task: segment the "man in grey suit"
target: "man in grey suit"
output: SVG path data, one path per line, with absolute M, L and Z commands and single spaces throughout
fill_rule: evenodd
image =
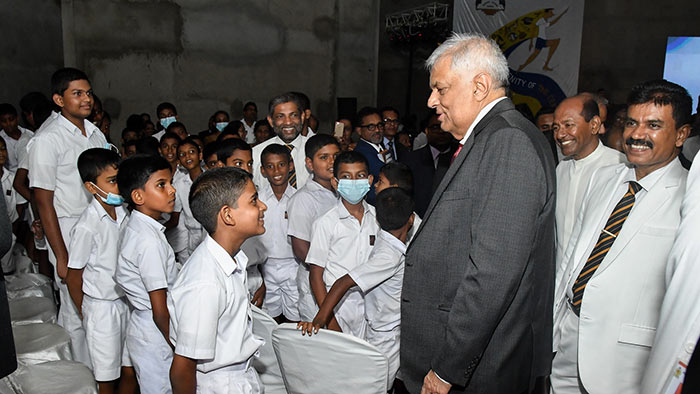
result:
M 549 373 L 551 368 L 552 318 L 554 278 L 554 228 L 555 184 L 554 163 L 548 143 L 537 128 L 516 111 L 511 101 L 506 97 L 509 71 L 506 60 L 495 42 L 478 34 L 455 34 L 433 52 L 427 62 L 432 92 L 427 104 L 437 111 L 442 129 L 450 132 L 462 144 L 430 202 L 423 221 L 407 251 L 402 302 L 401 375 L 410 393 L 528 393 Z

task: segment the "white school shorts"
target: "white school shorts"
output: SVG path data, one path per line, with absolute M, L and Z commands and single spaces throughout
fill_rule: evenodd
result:
M 266 308 L 271 316 L 275 317 L 282 314 L 288 319 L 292 321 L 299 321 L 300 319 L 298 308 L 299 296 L 296 278 L 299 264 L 293 259 L 286 260 L 278 259 L 268 259 L 263 266 L 266 289 L 265 304 Z
M 151 310 L 133 310 L 127 331 L 127 345 L 131 361 L 135 370 L 141 394 L 171 394 L 172 390 L 169 375 L 169 371 L 172 363 L 173 353 L 162 334 L 154 323 Z
M 365 318 L 365 311 L 364 298 L 361 292 L 356 289 L 350 289 L 345 295 L 338 304 L 334 310 L 336 319 L 343 332 L 362 339 L 366 337 L 367 322 Z
M 264 394 L 264 387 L 257 373 L 254 368 L 248 365 L 246 369 L 240 370 L 236 370 L 236 368 L 222 368 L 207 373 L 203 373 L 199 371 L 196 372 L 196 378 L 197 382 L 196 389 L 196 394 Z
M 319 310 L 311 289 L 309 279 L 309 269 L 308 265 L 304 263 L 300 263 L 297 272 L 296 280 L 298 292 L 298 310 L 301 321 L 305 321 L 312 322 Z
M 124 299 L 110 300 L 101 300 L 85 295 L 82 303 L 83 324 L 86 334 L 87 346 L 96 381 L 106 382 L 118 379 L 120 375 L 122 354 L 127 325 L 128 308 Z
M 399 355 L 400 349 L 400 326 L 395 327 L 393 330 L 387 331 L 377 331 L 368 326 L 366 333 L 366 341 L 375 346 L 387 357 L 389 366 L 388 371 L 388 388 L 392 387 L 400 365 L 400 359 Z

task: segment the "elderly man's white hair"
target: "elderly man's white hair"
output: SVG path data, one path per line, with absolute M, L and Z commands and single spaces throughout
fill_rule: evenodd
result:
M 500 87 L 506 88 L 508 85 L 509 70 L 507 61 L 505 57 L 496 42 L 478 33 L 453 33 L 451 37 L 434 50 L 430 57 L 426 61 L 426 67 L 430 72 L 438 61 L 447 56 L 451 56 L 451 69 L 457 69 L 460 71 L 486 71 Z

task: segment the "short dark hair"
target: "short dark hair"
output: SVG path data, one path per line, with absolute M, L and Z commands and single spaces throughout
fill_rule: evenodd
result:
M 337 179 L 337 173 L 338 175 L 340 165 L 342 164 L 363 163 L 369 172 L 369 163 L 366 157 L 360 153 L 355 151 L 346 151 L 341 153 L 336 157 L 333 168 L 334 170 L 334 175 Z
M 166 128 L 166 135 L 168 131 L 169 132 L 171 132 L 175 133 L 172 130 L 176 128 L 182 128 L 187 134 L 187 130 L 185 126 L 182 122 L 177 121 L 172 123 Z
M 671 105 L 672 109 L 673 118 L 678 128 L 691 122 L 692 106 L 692 99 L 685 88 L 681 86 L 663 79 L 642 82 L 634 87 L 628 97 L 627 102 L 628 105 L 634 105 L 643 104 L 651 102 L 658 106 Z
M 202 154 L 203 160 L 207 161 L 207 158 L 213 155 L 217 155 L 217 159 L 218 161 L 218 157 L 217 152 L 219 147 L 219 143 L 215 142 L 213 142 L 204 146 L 204 148 Z
M 239 120 L 233 120 L 235 121 L 231 121 L 224 127 L 223 132 L 233 132 L 238 133 L 238 130 L 242 127 L 244 127 L 242 122 Z
M 124 128 L 121 133 L 121 138 L 124 139 L 125 139 L 126 134 L 130 132 L 136 133 L 137 137 L 137 140 L 140 134 L 139 131 L 133 129 L 126 127 L 128 128 Z
M 131 140 L 126 140 L 122 145 L 125 151 L 127 147 L 132 146 L 133 146 L 138 150 L 137 146 L 138 144 L 139 140 L 129 139 Z
M 269 123 L 266 119 L 262 119 L 257 121 L 256 121 L 253 128 L 254 132 L 258 130 L 257 129 L 261 127 L 266 126 L 271 130 L 272 130 L 272 128 Z
M 249 106 L 253 106 L 257 112 L 257 106 L 255 102 L 249 101 L 244 104 L 243 108 L 244 112 Z
M 200 152 L 200 148 L 198 142 L 197 144 L 196 139 L 191 136 L 189 136 L 180 143 L 179 146 L 182 146 L 187 144 L 192 145 L 195 147 L 198 153 Z
M 260 166 L 262 163 L 266 157 L 266 156 L 274 154 L 286 157 L 289 162 L 293 161 L 292 160 L 290 149 L 285 146 L 280 144 L 270 144 L 264 148 L 261 154 L 261 161 Z
M 234 167 L 217 168 L 209 170 L 200 175 L 194 182 L 191 187 L 189 195 L 189 202 L 193 216 L 205 229 L 209 234 L 213 234 L 217 229 L 217 218 L 219 210 L 226 204 L 234 209 L 238 207 L 237 202 L 243 192 L 247 183 L 252 181 L 252 175 L 245 171 Z
M 215 118 L 217 115 L 222 114 L 226 116 L 226 118 L 230 119 L 229 113 L 223 110 L 217 110 L 212 116 L 212 118 Z
M 314 156 L 319 150 L 328 145 L 333 145 L 337 146 L 339 150 L 341 149 L 340 145 L 337 139 L 331 135 L 325 134 L 316 134 L 307 140 L 305 147 L 305 153 L 306 157 L 312 160 Z
M 78 80 L 85 80 L 89 82 L 87 75 L 83 72 L 74 68 L 69 67 L 65 68 L 62 68 L 58 70 L 52 75 L 51 80 L 51 84 L 52 94 L 62 95 L 69 86 L 70 82 Z
M 357 112 L 356 118 L 353 124 L 355 127 L 359 127 L 363 122 L 363 118 L 370 115 L 375 114 L 379 116 L 381 120 L 382 119 L 382 115 L 377 108 L 367 106 L 362 108 Z
M 582 106 L 582 110 L 580 114 L 587 123 L 595 116 L 600 116 L 599 108 L 598 105 L 593 98 L 587 97 L 589 98 L 584 98 L 583 104 Z
M 401 188 L 412 194 L 413 192 L 413 175 L 411 169 L 405 164 L 397 162 L 390 162 L 381 167 L 380 174 L 383 174 L 391 184 Z
M 270 101 L 268 107 L 268 113 L 271 118 L 273 116 L 274 108 L 278 105 L 290 102 L 292 102 L 296 104 L 300 113 L 304 112 L 303 107 L 298 95 L 292 92 L 287 92 L 274 97 Z
M 216 142 L 220 142 L 224 140 L 229 139 L 228 136 L 232 136 L 236 139 L 241 139 L 240 136 L 237 131 L 229 130 L 224 129 L 218 136 L 215 141 Z
M 12 115 L 16 117 L 18 114 L 16 109 L 12 104 L 6 103 L 1 103 L 0 106 L 0 116 L 7 115 Z
M 135 189 L 143 188 L 151 175 L 158 171 L 166 169 L 171 170 L 170 165 L 162 156 L 138 154 L 125 159 L 121 162 L 117 176 L 118 187 L 122 196 L 129 205 L 134 205 L 131 194 Z
M 81 153 L 78 158 L 77 165 L 80 177 L 83 182 L 90 182 L 95 183 L 98 176 L 109 166 L 115 168 L 119 168 L 120 157 L 117 153 L 111 150 L 102 148 L 91 148 Z
M 136 147 L 137 153 L 149 155 L 154 155 L 159 156 L 160 154 L 159 152 L 160 144 L 158 140 L 154 137 L 150 136 L 149 137 L 145 137 L 137 141 Z
M 383 190 L 377 195 L 375 203 L 376 211 L 376 218 L 382 230 L 388 231 L 397 230 L 406 224 L 413 213 L 414 207 L 414 203 L 410 193 L 402 188 L 394 187 Z
M 382 113 L 386 111 L 392 111 L 396 113 L 398 117 L 400 114 L 399 112 L 395 107 L 391 106 L 385 106 L 381 108 L 380 111 Z
M 544 115 L 554 114 L 555 110 L 555 108 L 549 107 L 542 107 L 537 113 L 535 116 L 535 120 L 541 116 Z
M 169 131 L 166 131 L 161 137 L 159 142 L 159 146 L 163 141 L 167 139 L 172 139 L 176 140 L 178 144 L 182 141 L 181 140 L 179 136 L 173 132 Z
M 300 110 L 304 111 L 311 108 L 311 105 L 310 100 L 308 96 L 302 92 L 297 91 L 291 92 L 291 93 L 297 96 L 299 100 L 301 105 Z
M 156 115 L 158 118 L 158 114 L 163 110 L 167 109 L 171 109 L 176 116 L 177 114 L 177 110 L 173 103 L 167 102 L 163 102 L 159 104 L 158 105 L 156 109 Z
M 222 162 L 225 163 L 227 159 L 231 157 L 236 150 L 253 151 L 249 144 L 244 141 L 240 139 L 227 139 L 222 141 L 217 141 L 218 148 L 216 149 L 217 159 Z

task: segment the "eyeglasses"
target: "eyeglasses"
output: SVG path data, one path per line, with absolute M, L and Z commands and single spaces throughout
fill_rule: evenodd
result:
M 385 124 L 390 124 L 397 125 L 399 124 L 399 120 L 397 119 L 393 119 L 385 118 L 384 121 Z
M 370 131 L 375 131 L 378 129 L 383 129 L 385 125 L 385 123 L 383 122 L 378 122 L 380 123 L 363 125 L 359 126 L 362 128 L 366 128 Z

